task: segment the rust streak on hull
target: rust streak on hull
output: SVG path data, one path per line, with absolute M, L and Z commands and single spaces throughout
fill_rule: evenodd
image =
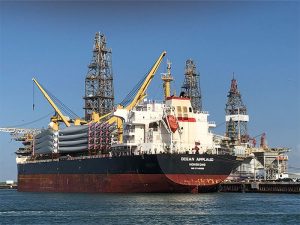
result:
M 168 192 L 194 192 L 198 191 L 198 187 L 204 188 L 206 190 L 214 187 L 224 180 L 228 176 L 220 175 L 210 175 L 208 176 L 204 175 L 166 174 L 37 174 L 33 175 L 19 175 L 18 180 L 19 183 L 18 187 L 18 191 L 43 192 L 84 192 L 95 193 L 99 192 L 108 193 L 133 193 L 146 192 L 150 193 L 161 192 L 159 193 Z

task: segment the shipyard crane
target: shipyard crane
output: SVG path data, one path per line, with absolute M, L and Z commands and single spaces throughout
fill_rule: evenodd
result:
M 15 135 L 28 133 L 35 134 L 40 132 L 40 129 L 32 128 L 14 128 L 11 127 L 7 128 L 0 128 L 0 132 L 10 133 L 11 135 Z
M 11 127 L 7 128 L 0 128 L 0 132 L 8 133 L 12 136 L 14 140 L 17 140 L 20 136 L 24 135 L 32 137 L 33 136 L 41 132 L 41 130 L 40 129 L 32 128 L 14 128 Z
M 146 91 L 150 84 L 157 70 L 163 59 L 166 54 L 166 51 L 163 51 L 147 75 L 137 91 L 137 92 L 132 101 L 127 105 L 123 105 L 119 104 L 116 111 L 129 111 L 131 110 L 139 104 L 146 96 Z M 98 121 L 99 121 L 109 116 L 112 116 L 106 122 L 110 124 L 116 123 L 117 124 L 118 134 L 118 138 L 119 142 L 122 142 L 122 128 L 123 124 L 121 119 L 120 117 L 116 115 L 117 114 L 113 112 L 105 115 L 101 117 L 98 117 Z
M 74 126 L 75 125 L 85 124 L 87 122 L 80 119 L 78 118 L 74 120 L 76 121 L 71 120 L 65 116 L 64 116 L 60 110 L 54 102 L 50 97 L 49 95 L 44 89 L 38 82 L 35 78 L 32 78 L 33 82 L 35 83 L 46 99 L 53 108 L 55 111 L 57 115 L 53 116 L 51 119 L 52 124 L 52 128 L 55 130 L 59 130 L 59 126 L 58 122 L 63 121 L 66 126 L 69 127 L 70 125 L 70 123 L 74 122 Z

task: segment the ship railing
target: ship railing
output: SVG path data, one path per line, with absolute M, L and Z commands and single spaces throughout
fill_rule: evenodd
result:
M 59 159 L 57 158 L 55 159 L 48 159 L 34 160 L 30 160 L 24 161 L 24 164 L 31 163 L 35 163 L 46 162 L 59 161 Z
M 127 139 L 126 144 L 136 144 L 135 140 L 128 140 Z
M 165 103 L 164 100 L 151 100 L 147 103 L 150 104 L 164 104 Z
M 95 158 L 103 158 L 110 157 L 110 155 L 108 154 L 98 154 L 100 155 L 84 156 L 76 156 L 78 157 L 67 156 L 64 158 L 49 159 L 35 160 L 29 161 L 31 160 L 24 161 L 25 164 L 30 163 L 34 163 L 49 162 L 65 160 L 75 160 Z
M 145 98 L 145 100 L 138 104 L 138 106 L 143 106 L 147 104 L 155 104 L 153 103 L 159 104 L 163 104 L 166 102 L 163 100 L 152 100 L 150 99 L 146 100 Z
M 130 133 L 134 133 L 135 131 L 135 129 L 133 128 L 129 129 L 125 129 L 124 132 L 124 133 L 128 133 L 126 134 Z
M 216 122 L 214 121 L 208 121 L 209 128 L 210 127 L 216 127 Z
M 207 111 L 199 111 L 195 112 L 198 113 L 201 114 L 199 113 L 204 114 L 209 114 L 209 112 Z

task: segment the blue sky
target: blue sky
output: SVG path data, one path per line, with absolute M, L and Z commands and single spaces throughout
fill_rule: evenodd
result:
M 269 146 L 286 146 L 293 150 L 289 153 L 291 170 L 300 167 L 300 48 L 300 4 L 296 2 L 244 2 L 142 2 L 114 2 L 110 3 L 93 1 L 89 2 L 12 2 L 0 1 L 0 127 L 13 126 L 32 121 L 53 111 L 41 94 L 35 91 L 35 111 L 32 110 L 32 83 L 31 79 L 34 75 L 44 86 L 79 115 L 83 115 L 84 78 L 87 72 L 87 66 L 91 59 L 93 40 L 96 31 L 106 34 L 108 46 L 113 50 L 112 56 L 116 103 L 120 102 L 136 83 L 148 70 L 163 50 L 168 52 L 166 58 L 171 60 L 173 75 L 176 81 L 171 85 L 179 92 L 183 79 L 185 61 L 190 58 L 194 59 L 201 76 L 201 85 L 204 109 L 210 112 L 210 119 L 218 124 L 224 122 L 225 114 L 224 110 L 231 79 L 234 71 L 244 102 L 247 106 L 250 117 L 249 132 L 253 137 L 266 131 Z M 15 179 L 17 174 L 14 153 L 19 144 L 11 141 L 9 135 L 0 132 L 0 180 Z M 167 68 L 165 59 L 148 91 L 149 98 L 162 100 L 162 87 L 159 75 Z M 46 127 L 48 122 L 47 118 L 25 127 Z M 225 129 L 224 124 L 214 131 L 222 135 Z

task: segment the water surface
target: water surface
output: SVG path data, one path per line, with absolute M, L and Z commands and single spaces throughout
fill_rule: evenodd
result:
M 45 193 L 30 193 L 18 192 L 14 190 L 0 190 L 0 224 L 236 224 L 253 224 L 257 225 L 264 224 L 300 224 L 300 194 L 271 194 L 249 193 L 219 193 L 197 194 L 85 194 Z

